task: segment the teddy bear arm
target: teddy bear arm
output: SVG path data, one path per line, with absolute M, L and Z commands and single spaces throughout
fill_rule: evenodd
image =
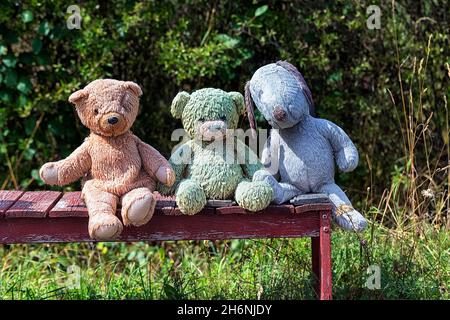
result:
M 318 128 L 331 144 L 336 162 L 339 169 L 344 172 L 349 172 L 355 169 L 358 163 L 359 159 L 358 151 L 352 141 L 349 137 L 345 132 L 345 131 L 335 124 L 329 121 L 322 119 L 319 123 Z
M 280 147 L 278 131 L 272 129 L 270 134 L 263 148 L 261 155 L 261 163 L 264 168 L 273 176 L 277 179 L 279 179 L 279 153 Z
M 172 185 L 174 181 L 174 175 L 173 170 L 171 166 L 167 160 L 154 148 L 147 144 L 139 140 L 138 141 L 138 148 L 142 163 L 145 170 L 148 174 L 156 180 L 164 184 Z
M 61 185 L 69 184 L 79 179 L 89 172 L 92 163 L 88 148 L 88 142 L 84 142 L 84 143 L 65 159 L 60 161 L 60 164 L 58 169 L 59 173 L 58 175 L 58 179 Z
M 278 153 L 277 150 L 273 150 L 274 144 L 270 142 L 270 135 L 265 144 L 262 155 L 262 160 L 260 161 L 256 153 L 239 140 L 237 142 L 237 150 L 236 150 L 244 175 L 243 180 L 250 180 L 254 179 L 255 173 L 258 172 L 264 172 L 271 175 L 276 179 L 279 179 L 278 162 L 276 161 Z M 276 157 L 273 160 L 272 157 Z
M 91 158 L 88 149 L 88 142 L 86 141 L 76 149 L 66 158 L 56 162 L 47 163 L 41 168 L 40 173 L 42 179 L 49 184 L 63 186 L 71 183 L 79 179 L 87 173 L 88 173 L 91 168 Z
M 241 166 L 244 173 L 244 177 L 251 180 L 255 172 L 263 168 L 263 166 L 259 160 L 257 155 L 247 146 L 241 141 L 242 140 L 237 139 L 236 146 L 236 152 L 239 163 Z
M 175 194 L 175 191 L 183 178 L 183 175 L 185 171 L 186 166 L 184 165 L 176 164 L 169 160 L 169 162 L 174 171 L 174 177 L 175 175 L 174 183 L 170 186 L 166 185 L 162 183 L 158 183 L 157 189 L 161 194 L 166 195 L 171 195 Z
M 159 182 L 157 188 L 160 193 L 166 195 L 173 195 L 178 186 L 183 179 L 187 178 L 185 172 L 186 172 L 186 168 L 189 162 L 188 161 L 192 155 L 191 156 L 192 149 L 189 142 L 176 149 L 169 159 L 169 162 L 174 171 L 175 179 L 174 183 L 170 186 L 165 185 Z

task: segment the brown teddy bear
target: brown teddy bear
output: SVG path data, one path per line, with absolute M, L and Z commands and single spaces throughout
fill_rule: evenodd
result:
M 137 116 L 139 105 L 139 98 L 142 94 L 141 88 L 133 82 L 108 79 L 100 79 L 92 82 L 83 89 L 75 92 L 69 97 L 69 101 L 74 104 L 82 123 L 91 131 L 89 136 L 68 158 L 55 162 L 46 163 L 40 170 L 40 178 L 49 185 L 65 185 L 71 183 L 84 176 L 82 184 L 82 197 L 87 207 L 89 215 L 89 235 L 93 238 L 100 240 L 110 240 L 119 236 L 123 228 L 122 224 L 116 215 L 116 210 L 119 200 L 122 206 L 121 213 L 124 225 L 140 226 L 148 222 L 152 217 L 156 203 L 154 192 L 157 180 L 166 185 L 171 186 L 175 180 L 175 174 L 167 160 L 155 149 L 142 141 L 129 130 Z

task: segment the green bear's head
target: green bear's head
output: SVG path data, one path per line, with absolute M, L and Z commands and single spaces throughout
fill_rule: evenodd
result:
M 183 126 L 191 138 L 196 138 L 206 141 L 210 141 L 222 139 L 226 136 L 228 130 L 237 128 L 239 116 L 245 113 L 245 107 L 243 95 L 238 92 L 226 92 L 220 89 L 208 88 L 195 91 L 191 94 L 184 92 L 179 92 L 174 99 L 171 106 L 171 112 L 174 117 L 182 120 Z

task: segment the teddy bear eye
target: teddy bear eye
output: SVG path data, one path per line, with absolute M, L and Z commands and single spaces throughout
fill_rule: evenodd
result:
M 204 122 L 205 121 L 205 117 L 204 119 L 203 117 L 199 119 L 200 122 Z
M 228 120 L 227 119 L 225 115 L 221 115 L 223 116 L 220 116 L 220 120 L 224 121 Z
M 98 109 L 94 109 L 94 114 L 97 115 L 99 114 L 99 110 Z

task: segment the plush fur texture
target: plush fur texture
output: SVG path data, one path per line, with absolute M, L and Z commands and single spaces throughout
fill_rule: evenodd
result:
M 160 186 L 160 191 L 164 194 L 176 194 L 176 201 L 181 211 L 186 214 L 194 214 L 198 212 L 205 206 L 207 199 L 231 199 L 235 198 L 239 205 L 250 211 L 259 211 L 268 206 L 273 196 L 273 192 L 269 184 L 265 182 L 252 182 L 253 173 L 263 168 L 257 157 L 240 139 L 230 134 L 232 130 L 237 128 L 239 116 L 245 112 L 244 97 L 238 92 L 226 92 L 219 89 L 205 88 L 190 94 L 181 91 L 172 101 L 171 112 L 175 118 L 181 118 L 184 128 L 189 135 L 191 139 L 176 149 L 169 160 L 175 171 L 176 177 L 176 182 L 171 188 Z
M 279 130 L 271 130 L 271 134 L 263 152 L 262 163 L 268 168 L 280 168 L 276 171 L 260 170 L 253 177 L 253 181 L 265 181 L 271 185 L 275 193 L 274 202 L 279 204 L 290 200 L 294 202 L 296 196 L 307 193 L 326 193 L 335 206 L 333 215 L 337 224 L 343 228 L 349 230 L 362 231 L 368 223 L 361 214 L 353 208 L 351 203 L 339 186 L 334 183 L 335 161 L 340 171 L 347 172 L 354 170 L 358 163 L 358 153 L 356 148 L 345 132 L 335 124 L 329 121 L 312 117 L 310 113 L 313 108 L 312 96 L 303 78 L 294 66 L 284 61 L 265 65 L 257 70 L 246 87 L 246 101 L 248 109 L 252 109 L 253 102 L 273 128 Z
M 153 193 L 156 187 L 156 181 L 169 185 L 174 184 L 175 174 L 169 163 L 158 151 L 142 141 L 129 130 L 137 116 L 139 105 L 139 97 L 142 93 L 141 89 L 136 83 L 108 79 L 94 80 L 83 89 L 73 93 L 68 100 L 75 105 L 78 114 L 82 122 L 91 132 L 88 138 L 70 155 L 65 159 L 55 162 L 46 163 L 40 170 L 40 175 L 43 181 L 51 185 L 66 185 L 83 177 L 82 197 L 86 204 L 89 214 L 89 233 L 91 237 L 100 240 L 110 240 L 119 236 L 123 228 L 122 223 L 116 215 L 116 209 L 119 202 L 122 207 L 121 212 L 123 223 L 127 225 L 139 226 L 148 222 L 152 217 L 156 203 Z

